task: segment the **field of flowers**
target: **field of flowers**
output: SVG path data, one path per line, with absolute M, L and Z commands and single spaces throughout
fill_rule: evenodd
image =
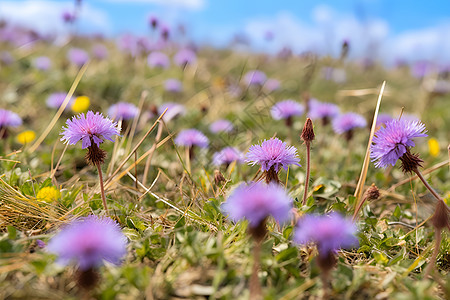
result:
M 423 62 L 385 67 L 379 62 L 349 60 L 346 55 L 351 45 L 343 44 L 341 58 L 323 57 L 310 52 L 295 56 L 286 49 L 275 55 L 248 52 L 238 44 L 222 49 L 191 45 L 180 32 L 170 32 L 156 24 L 148 37 L 124 35 L 114 40 L 98 37 L 74 36 L 59 42 L 22 28 L 0 24 L 0 299 L 428 299 L 450 299 L 449 190 L 450 72 L 442 66 Z

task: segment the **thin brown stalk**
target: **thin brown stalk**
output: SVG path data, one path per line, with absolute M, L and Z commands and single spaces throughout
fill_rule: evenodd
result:
M 107 206 L 105 194 L 104 190 L 104 186 L 102 172 L 101 167 L 99 162 L 98 162 L 94 165 L 96 165 L 98 171 L 99 177 L 99 181 L 101 192 L 101 194 L 103 205 L 105 209 L 107 215 L 109 215 L 109 212 Z
M 258 274 L 260 267 L 260 257 L 262 244 L 262 240 L 255 240 L 253 250 L 253 257 L 254 261 L 253 262 L 252 273 L 250 279 L 249 285 L 250 295 L 250 299 L 254 299 L 257 300 L 262 299 L 262 296 L 261 285 L 259 281 Z
M 309 183 L 310 179 L 310 154 L 311 146 L 309 141 L 304 143 L 306 144 L 306 153 L 307 154 L 306 161 L 306 167 L 307 167 L 306 171 L 305 186 L 304 191 L 302 204 L 305 205 L 306 205 L 307 196 L 308 192 Z
M 425 186 L 438 201 L 443 201 L 443 200 L 437 193 L 429 184 L 418 169 L 416 168 L 414 171 L 417 175 L 420 180 L 422 181 Z
M 427 169 L 422 172 L 422 175 L 425 175 L 433 172 L 447 165 L 450 161 L 450 160 L 446 160 L 446 161 L 441 162 Z M 393 185 L 386 191 L 391 192 L 392 192 L 398 187 L 411 181 L 415 180 L 419 178 L 416 174 L 415 176 L 403 180 Z

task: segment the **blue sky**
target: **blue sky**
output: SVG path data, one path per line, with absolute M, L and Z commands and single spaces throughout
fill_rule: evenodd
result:
M 275 52 L 285 46 L 290 46 L 296 52 L 311 50 L 328 54 L 336 54 L 343 39 L 349 39 L 352 47 L 352 53 L 355 57 L 372 56 L 392 61 L 398 58 L 412 60 L 425 59 L 446 61 L 450 62 L 450 2 L 442 0 L 432 1 L 380 0 L 345 0 L 313 1 L 291 0 L 147 0 L 83 0 L 82 17 L 78 26 L 81 31 L 101 31 L 111 36 L 126 32 L 132 32 L 142 35 L 148 33 L 147 19 L 149 15 L 154 15 L 171 26 L 181 23 L 185 25 L 191 38 L 198 42 L 207 42 L 217 45 L 224 45 L 237 33 L 243 33 L 251 39 L 253 49 Z M 0 3 L 0 17 L 35 27 L 43 31 L 64 30 L 60 18 L 61 11 L 73 7 L 73 1 L 27 0 L 2 1 Z M 264 33 L 269 30 L 274 33 L 274 40 L 270 43 L 264 40 Z

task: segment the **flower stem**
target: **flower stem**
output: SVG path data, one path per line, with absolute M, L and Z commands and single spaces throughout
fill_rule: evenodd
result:
M 416 168 L 415 167 L 414 171 L 423 183 L 425 186 L 438 201 L 443 201 L 443 200 L 437 193 L 429 184 L 418 169 Z
M 97 168 L 99 176 L 99 180 L 101 192 L 101 194 L 103 205 L 106 211 L 107 215 L 109 215 L 109 212 L 107 206 L 105 194 L 104 189 L 103 177 L 101 167 L 99 162 L 96 162 L 95 164 Z
M 250 295 L 249 299 L 253 299 L 257 300 L 262 299 L 261 285 L 259 281 L 258 274 L 258 273 L 260 266 L 260 256 L 262 243 L 262 239 L 255 239 L 253 250 L 253 256 L 254 260 L 252 270 L 252 272 L 249 285 Z
M 306 143 L 305 141 L 306 147 L 306 152 L 307 156 L 306 161 L 306 168 L 307 166 L 306 172 L 305 185 L 303 199 L 302 204 L 305 205 L 306 205 L 306 201 L 308 192 L 308 189 L 310 177 L 310 143 L 308 140 Z
M 432 254 L 430 261 L 426 269 L 425 273 L 425 277 L 426 279 L 429 275 L 430 276 L 432 270 L 434 269 L 438 254 L 439 254 L 440 246 L 442 237 L 441 234 L 441 229 L 436 229 L 435 232 L 435 247 Z

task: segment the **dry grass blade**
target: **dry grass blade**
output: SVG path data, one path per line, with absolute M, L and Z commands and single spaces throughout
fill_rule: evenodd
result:
M 135 161 L 134 163 L 129 166 L 123 171 L 118 175 L 113 178 L 113 176 L 112 175 L 113 180 L 109 181 L 105 186 L 105 190 L 107 189 L 125 175 L 145 158 L 158 148 L 164 144 L 166 142 L 172 138 L 172 136 L 170 135 L 157 144 L 156 149 L 152 147 Z
M 381 101 L 386 83 L 386 81 L 384 81 L 381 87 L 378 98 L 377 103 L 374 114 L 371 130 L 364 160 L 361 173 L 359 179 L 354 195 L 356 198 L 355 205 L 355 209 L 361 200 L 362 192 L 365 182 L 367 174 L 369 164 L 370 160 L 370 149 L 372 142 L 373 137 L 375 132 L 377 119 Z
M 0 230 L 4 230 L 6 226 L 12 226 L 22 231 L 43 229 L 48 223 L 53 224 L 57 224 L 61 222 L 66 212 L 64 208 L 55 206 L 47 203 L 39 201 L 35 198 L 26 196 L 11 186 L 2 179 L 0 177 Z
M 78 73 L 72 85 L 63 102 L 59 108 L 55 115 L 47 127 L 44 131 L 39 137 L 36 141 L 28 150 L 31 153 L 35 151 L 47 136 L 50 132 L 67 106 L 75 91 L 88 66 L 88 63 L 84 65 L 83 66 Z
M 166 109 L 158 118 L 147 132 L 127 156 L 120 164 L 110 177 L 105 181 L 105 187 L 110 183 L 113 178 L 117 175 L 120 170 L 131 157 L 134 153 L 139 147 L 142 143 L 153 130 L 167 111 L 167 107 Z

